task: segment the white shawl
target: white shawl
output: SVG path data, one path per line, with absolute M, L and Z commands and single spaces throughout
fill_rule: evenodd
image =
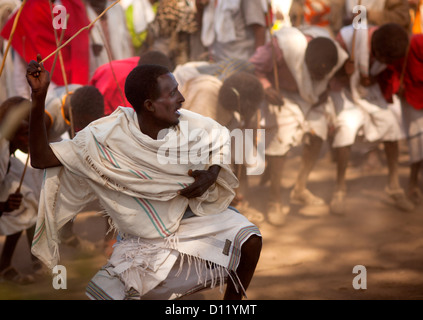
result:
M 372 95 L 371 91 L 376 90 L 380 90 L 378 84 L 368 88 L 361 87 L 360 82 L 360 75 L 367 76 L 375 76 L 386 69 L 386 65 L 375 60 L 371 68 L 369 64 L 370 60 L 369 33 L 368 29 L 357 29 L 355 35 L 354 54 L 355 52 L 354 63 L 354 72 L 350 79 L 351 88 L 354 101 L 362 106 L 367 106 L 368 102 L 362 100 L 374 95 Z M 352 25 L 341 28 L 340 32 L 349 53 L 352 52 L 354 29 Z M 386 102 L 380 101 L 381 104 L 386 104 Z
M 302 30 L 292 27 L 284 27 L 275 32 L 274 34 L 277 38 L 279 47 L 282 49 L 285 60 L 290 70 L 296 81 L 301 96 L 305 101 L 311 105 L 317 103 L 320 95 L 327 89 L 329 81 L 335 73 L 344 63 L 348 57 L 347 53 L 337 44 L 334 42 L 338 50 L 338 59 L 337 63 L 330 73 L 322 80 L 318 81 L 314 81 L 311 77 L 308 69 L 304 61 L 305 59 L 305 54 L 308 43 L 305 35 L 309 35 L 313 37 L 325 37 L 330 38 L 329 34 L 325 29 L 317 27 L 308 27 Z
M 370 68 L 369 61 L 370 63 L 369 29 L 356 29 L 354 48 L 355 55 L 354 60 L 355 67 L 354 72 L 350 78 L 350 85 L 353 102 L 363 111 L 366 118 L 364 126 L 366 139 L 370 141 L 375 141 L 380 139 L 386 135 L 389 131 L 394 132 L 399 139 L 400 134 L 398 126 L 392 127 L 386 125 L 386 114 L 380 111 L 388 108 L 388 104 L 383 95 L 378 83 L 372 85 L 368 87 L 363 87 L 360 83 L 361 75 L 366 76 L 375 76 L 385 69 L 387 65 L 375 61 Z M 352 52 L 354 29 L 352 25 L 342 28 L 340 32 L 348 51 Z
M 238 181 L 225 161 L 230 148 L 230 138 L 228 130 L 213 120 L 185 110 L 181 110 L 180 124 L 162 139 L 154 140 L 140 131 L 136 113 L 132 108 L 119 107 L 112 115 L 97 120 L 78 133 L 74 139 L 51 144 L 52 149 L 65 168 L 54 168 L 46 170 L 40 205 L 36 234 L 34 238 L 32 252 L 50 267 L 54 267 L 58 260 L 58 230 L 87 204 L 97 197 L 112 223 L 121 233 L 149 239 L 168 238 L 178 229 L 180 221 L 188 205 L 196 215 L 201 216 L 221 212 L 229 206 L 235 194 L 234 190 L 238 185 Z M 183 189 L 195 180 L 187 174 L 189 169 L 196 170 L 206 169 L 212 164 L 218 164 L 222 167 L 215 185 L 211 187 L 200 198 L 190 199 L 177 195 L 177 191 Z M 191 158 L 180 156 L 175 159 L 180 163 L 163 165 L 164 156 L 163 149 L 173 155 L 180 151 L 184 154 L 199 148 L 207 149 L 210 155 L 205 163 L 194 164 Z M 213 136 L 214 140 L 198 139 L 204 132 L 212 136 L 212 130 L 217 130 Z M 188 129 L 184 128 L 185 123 L 189 124 Z

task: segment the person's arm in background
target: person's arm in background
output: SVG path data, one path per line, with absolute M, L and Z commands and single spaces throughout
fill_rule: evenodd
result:
M 278 45 L 276 38 L 273 38 L 273 45 L 270 41 L 265 45 L 258 48 L 250 59 L 249 61 L 253 64 L 255 69 L 255 73 L 262 85 L 265 93 L 266 100 L 270 103 L 276 105 L 283 105 L 283 98 L 280 92 L 274 88 L 271 82 L 268 78 L 268 75 L 273 73 L 275 65 L 274 64 L 274 54 L 276 58 L 276 62 L 277 68 L 279 64 L 278 62 L 283 59 L 283 54 Z
M 266 34 L 267 30 L 266 25 L 266 19 L 267 17 L 261 0 L 246 0 L 241 4 L 241 8 L 244 17 L 246 26 L 250 27 L 253 31 L 254 37 L 254 43 L 255 45 L 254 50 L 266 43 Z
M 23 198 L 23 195 L 20 193 L 12 193 L 14 194 L 10 194 L 8 198 L 5 202 L 0 202 L 0 218 L 4 212 L 11 212 L 15 210 L 19 209 L 20 206 Z

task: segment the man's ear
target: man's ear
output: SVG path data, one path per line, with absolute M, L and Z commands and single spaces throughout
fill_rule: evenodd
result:
M 153 105 L 153 101 L 151 99 L 147 99 L 146 101 L 145 99 L 144 106 L 147 111 L 154 112 L 155 110 L 154 106 Z

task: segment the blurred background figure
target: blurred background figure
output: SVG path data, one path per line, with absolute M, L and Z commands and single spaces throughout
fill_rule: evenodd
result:
M 274 23 L 273 29 L 278 29 L 284 26 L 292 26 L 292 20 L 291 22 L 290 12 L 293 0 L 271 0 L 271 7 L 273 15 L 273 25 Z
M 0 279 L 19 284 L 28 284 L 35 281 L 35 276 L 28 274 L 23 274 L 11 265 L 20 236 L 25 232 L 28 243 L 28 251 L 32 264 L 31 269 L 34 273 L 43 269 L 39 260 L 30 253 L 31 245 L 35 230 L 42 179 L 42 172 L 24 164 L 14 154 L 18 150 L 28 154 L 28 139 L 30 102 L 24 98 L 16 96 L 8 99 L 0 105 L 0 221 L 0 234 L 6 237 L 0 259 Z
M 407 29 L 410 27 L 410 16 L 408 0 L 361 0 L 361 5 L 365 6 L 367 10 L 367 16 L 368 24 L 375 25 L 380 25 L 392 22 L 392 23 L 396 23 Z M 344 25 L 351 24 L 354 16 L 353 11 L 354 6 L 358 4 L 359 0 L 346 0 L 343 10 L 339 16 L 344 16 Z
M 52 15 L 52 8 L 59 4 L 52 1 L 34 0 L 28 0 L 25 4 L 22 11 L 12 40 L 11 47 L 14 50 L 8 53 L 13 57 L 13 79 L 10 85 L 14 87 L 17 95 L 30 99 L 30 91 L 25 77 L 27 64 L 30 60 L 35 60 L 38 54 L 45 58 L 57 49 L 56 36 L 60 39 L 63 32 L 63 43 L 69 39 L 82 28 L 89 24 L 84 5 L 81 0 L 61 0 L 61 5 L 66 6 L 66 12 L 69 16 L 65 29 L 63 24 L 61 28 L 55 30 Z M 84 85 L 88 83 L 89 77 L 89 36 L 88 31 L 83 31 L 78 36 L 77 40 L 71 42 L 61 50 L 64 64 L 64 74 L 58 59 L 54 68 L 55 59 L 52 57 L 43 63 L 51 75 L 51 83 L 50 90 L 57 86 L 63 86 L 67 83 L 71 83 Z M 6 40 L 10 39 L 12 27 L 17 13 L 16 10 L 10 17 L 1 31 L 1 36 Z
M 193 54 L 191 51 L 191 44 L 194 40 L 194 35 L 198 33 L 199 27 L 196 18 L 196 8 L 195 1 L 179 0 L 162 0 L 158 2 L 156 17 L 153 22 L 149 24 L 147 43 L 148 50 L 155 50 L 160 51 L 167 55 L 174 65 L 187 63 Z
M 408 1 L 410 8 L 410 12 L 412 27 L 412 33 L 414 34 L 418 34 L 422 33 L 423 27 L 423 14 L 422 16 L 423 10 L 423 1 L 421 0 L 408 0 Z
M 122 6 L 115 5 L 96 23 L 92 27 L 89 32 L 90 46 L 90 79 L 98 67 L 113 60 L 118 60 L 132 57 L 134 53 L 131 37 L 128 30 L 126 18 Z M 88 19 L 91 21 L 95 20 L 107 7 L 111 5 L 114 1 L 110 0 L 85 0 L 86 11 Z
M 5 64 L 2 74 L 0 78 L 0 104 L 4 102 L 8 98 L 14 96 L 16 91 L 14 86 L 12 85 L 13 69 L 13 64 L 12 55 L 8 55 Z M 17 0 L 2 0 L 0 3 L 0 31 L 6 23 L 13 11 L 19 6 L 20 2 Z M 0 35 L 0 61 L 3 61 L 3 59 L 7 45 L 7 41 L 2 37 Z
M 122 0 L 120 3 L 125 13 L 126 21 L 128 30 L 130 34 L 133 46 L 135 51 L 134 54 L 139 55 L 144 45 L 145 47 L 148 31 L 148 25 L 154 21 L 158 6 L 159 2 L 158 0 Z
M 234 58 L 248 60 L 257 48 L 265 44 L 266 40 L 267 30 L 266 15 L 268 11 L 268 2 L 261 0 L 207 0 L 201 1 L 201 39 L 204 46 L 208 48 L 211 60 L 218 62 L 226 58 Z

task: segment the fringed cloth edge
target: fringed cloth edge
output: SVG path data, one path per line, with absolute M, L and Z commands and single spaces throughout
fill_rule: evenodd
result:
M 232 281 L 237 292 L 242 292 L 246 298 L 246 292 L 236 272 L 239 265 L 242 245 L 253 235 L 261 236 L 259 229 L 248 221 L 244 216 L 231 210 L 226 210 L 225 212 L 217 215 L 226 225 L 230 220 L 229 226 L 218 235 L 214 229 L 205 232 L 203 236 L 195 234 L 189 237 L 184 229 L 182 235 L 178 232 L 164 240 L 147 240 L 134 237 L 130 237 L 116 243 L 113 254 L 108 262 L 90 282 L 87 287 L 87 295 L 92 299 L 118 299 L 137 298 L 142 299 L 144 295 L 150 296 L 162 283 L 183 282 L 187 287 L 185 291 L 170 295 L 166 292 L 166 298 L 178 298 L 205 288 L 214 288 L 218 286 L 223 294 L 224 285 L 228 278 Z M 193 224 L 192 231 L 200 224 L 209 226 L 202 220 L 207 217 L 196 217 L 183 220 L 198 221 Z M 235 225 L 239 222 L 239 227 Z

